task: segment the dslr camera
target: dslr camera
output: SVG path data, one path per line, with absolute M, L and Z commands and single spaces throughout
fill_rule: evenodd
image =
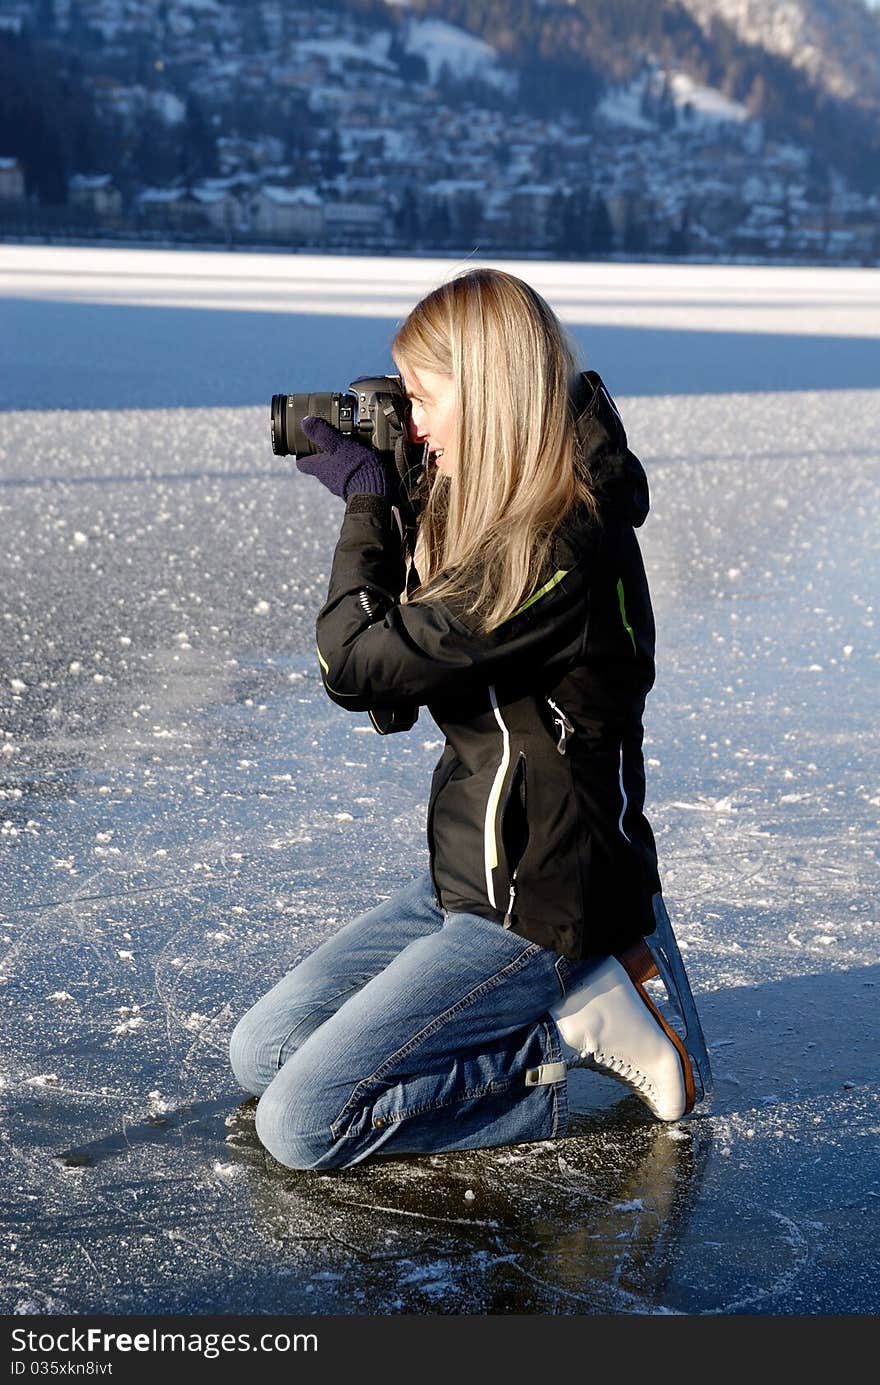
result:
M 353 381 L 346 392 L 322 392 L 273 395 L 271 406 L 271 438 L 274 455 L 312 456 L 318 449 L 304 433 L 301 426 L 304 417 L 314 415 L 323 418 L 344 434 L 380 453 L 387 453 L 398 460 L 398 471 L 404 476 L 400 462 L 407 439 L 407 427 L 410 407 L 399 375 L 387 376 L 362 376 Z

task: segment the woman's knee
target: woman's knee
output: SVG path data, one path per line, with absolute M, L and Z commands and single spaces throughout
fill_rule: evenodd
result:
M 333 1089 L 323 1090 L 316 1073 L 310 1076 L 310 1080 L 299 1079 L 294 1059 L 263 1092 L 256 1111 L 256 1132 L 262 1144 L 279 1163 L 291 1169 L 308 1170 L 339 1168 L 351 1161 L 351 1152 L 344 1139 L 340 1140 L 333 1133 L 334 1118 L 338 1110 L 339 1096 Z
M 271 1082 L 274 1073 L 267 1070 L 264 1050 L 266 1046 L 261 1042 L 260 1027 L 254 1020 L 252 1008 L 241 1018 L 233 1030 L 229 1044 L 229 1059 L 233 1074 L 241 1087 L 255 1095 L 261 1095 Z

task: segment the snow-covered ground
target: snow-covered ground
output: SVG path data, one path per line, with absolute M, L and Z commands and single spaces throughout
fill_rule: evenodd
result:
M 225 1057 L 234 1020 L 288 965 L 425 866 L 424 803 L 440 736 L 426 713 L 409 735 L 383 739 L 325 699 L 314 662 L 313 617 L 323 597 L 342 505 L 269 448 L 268 399 L 275 390 L 343 388 L 355 374 L 385 368 L 393 324 L 458 262 L 0 247 L 0 592 L 0 974 L 8 1014 L 0 1070 L 4 1312 L 877 1312 L 878 1176 L 877 649 L 880 278 L 872 271 L 508 263 L 547 295 L 615 393 L 652 485 L 653 511 L 642 538 L 658 619 L 658 681 L 646 714 L 650 812 L 659 840 L 664 880 L 710 1044 L 718 1085 L 712 1110 L 672 1128 L 655 1126 L 634 1096 L 586 1072 L 573 1079 L 577 1120 L 561 1142 L 383 1163 L 329 1176 L 285 1173 L 263 1156 Z

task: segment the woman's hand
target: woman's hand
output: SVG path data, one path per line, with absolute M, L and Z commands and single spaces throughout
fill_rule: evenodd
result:
M 383 496 L 388 494 L 388 482 L 384 467 L 376 453 L 370 448 L 344 435 L 327 421 L 317 416 L 306 416 L 302 421 L 302 430 L 311 441 L 321 449 L 317 454 L 297 458 L 296 465 L 301 472 L 315 476 L 335 495 L 347 500 L 352 494 L 367 493 Z

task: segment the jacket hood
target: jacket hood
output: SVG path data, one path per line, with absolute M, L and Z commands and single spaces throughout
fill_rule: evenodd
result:
M 649 491 L 647 477 L 640 461 L 628 447 L 625 430 L 619 412 L 601 378 L 594 370 L 581 373 L 572 392 L 572 403 L 576 432 L 583 449 L 582 457 L 597 498 L 601 515 L 614 517 L 635 527 L 643 525 L 649 510 Z

